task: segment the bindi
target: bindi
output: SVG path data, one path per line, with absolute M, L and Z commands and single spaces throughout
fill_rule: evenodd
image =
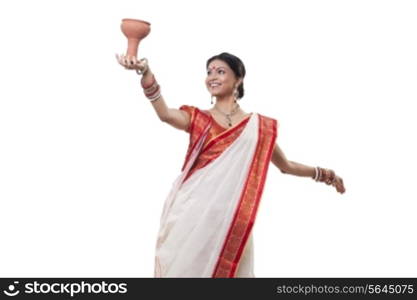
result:
M 213 71 L 217 69 L 224 68 L 222 66 L 218 66 L 214 65 L 215 66 L 209 67 L 209 70 L 213 70 Z

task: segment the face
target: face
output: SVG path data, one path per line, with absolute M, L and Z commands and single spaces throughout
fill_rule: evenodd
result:
M 233 94 L 234 88 L 239 85 L 242 79 L 237 79 L 233 71 L 223 60 L 216 59 L 211 61 L 207 69 L 207 76 L 205 82 L 208 90 L 212 96 L 220 97 L 227 96 Z

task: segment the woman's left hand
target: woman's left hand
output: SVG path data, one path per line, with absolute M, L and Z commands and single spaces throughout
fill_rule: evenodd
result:
M 332 184 L 331 185 L 335 187 L 337 191 L 338 192 L 343 194 L 345 191 L 345 189 L 342 178 L 336 175 L 334 180 Z

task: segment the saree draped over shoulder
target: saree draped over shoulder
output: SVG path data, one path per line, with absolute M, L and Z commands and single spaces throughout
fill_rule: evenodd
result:
M 200 110 L 196 107 L 184 105 L 179 108 L 191 114 L 191 122 L 188 131 L 190 135 L 190 142 L 181 172 L 175 181 L 164 204 L 156 246 L 155 269 L 155 277 L 253 277 L 253 244 L 251 232 L 263 190 L 271 157 L 277 134 L 277 120 L 256 113 L 252 113 L 233 127 L 226 129 L 216 122 L 209 112 Z

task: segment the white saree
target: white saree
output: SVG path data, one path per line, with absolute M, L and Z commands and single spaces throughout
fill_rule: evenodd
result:
M 249 177 L 259 143 L 259 137 L 260 115 L 253 113 L 240 134 L 218 157 L 203 167 L 197 170 L 185 181 L 183 181 L 201 151 L 210 126 L 207 126 L 197 142 L 182 172 L 175 181 L 165 202 L 161 218 L 160 227 L 156 248 L 155 267 L 155 277 L 213 277 L 221 255 L 225 250 L 225 240 L 234 240 L 230 233 L 232 222 L 239 222 L 236 218 L 237 210 L 242 200 L 242 194 Z M 252 223 L 248 223 L 245 241 L 233 277 L 254 277 L 253 262 L 253 243 L 251 231 Z M 252 214 L 256 214 L 256 205 Z M 273 137 L 272 142 L 276 141 Z

